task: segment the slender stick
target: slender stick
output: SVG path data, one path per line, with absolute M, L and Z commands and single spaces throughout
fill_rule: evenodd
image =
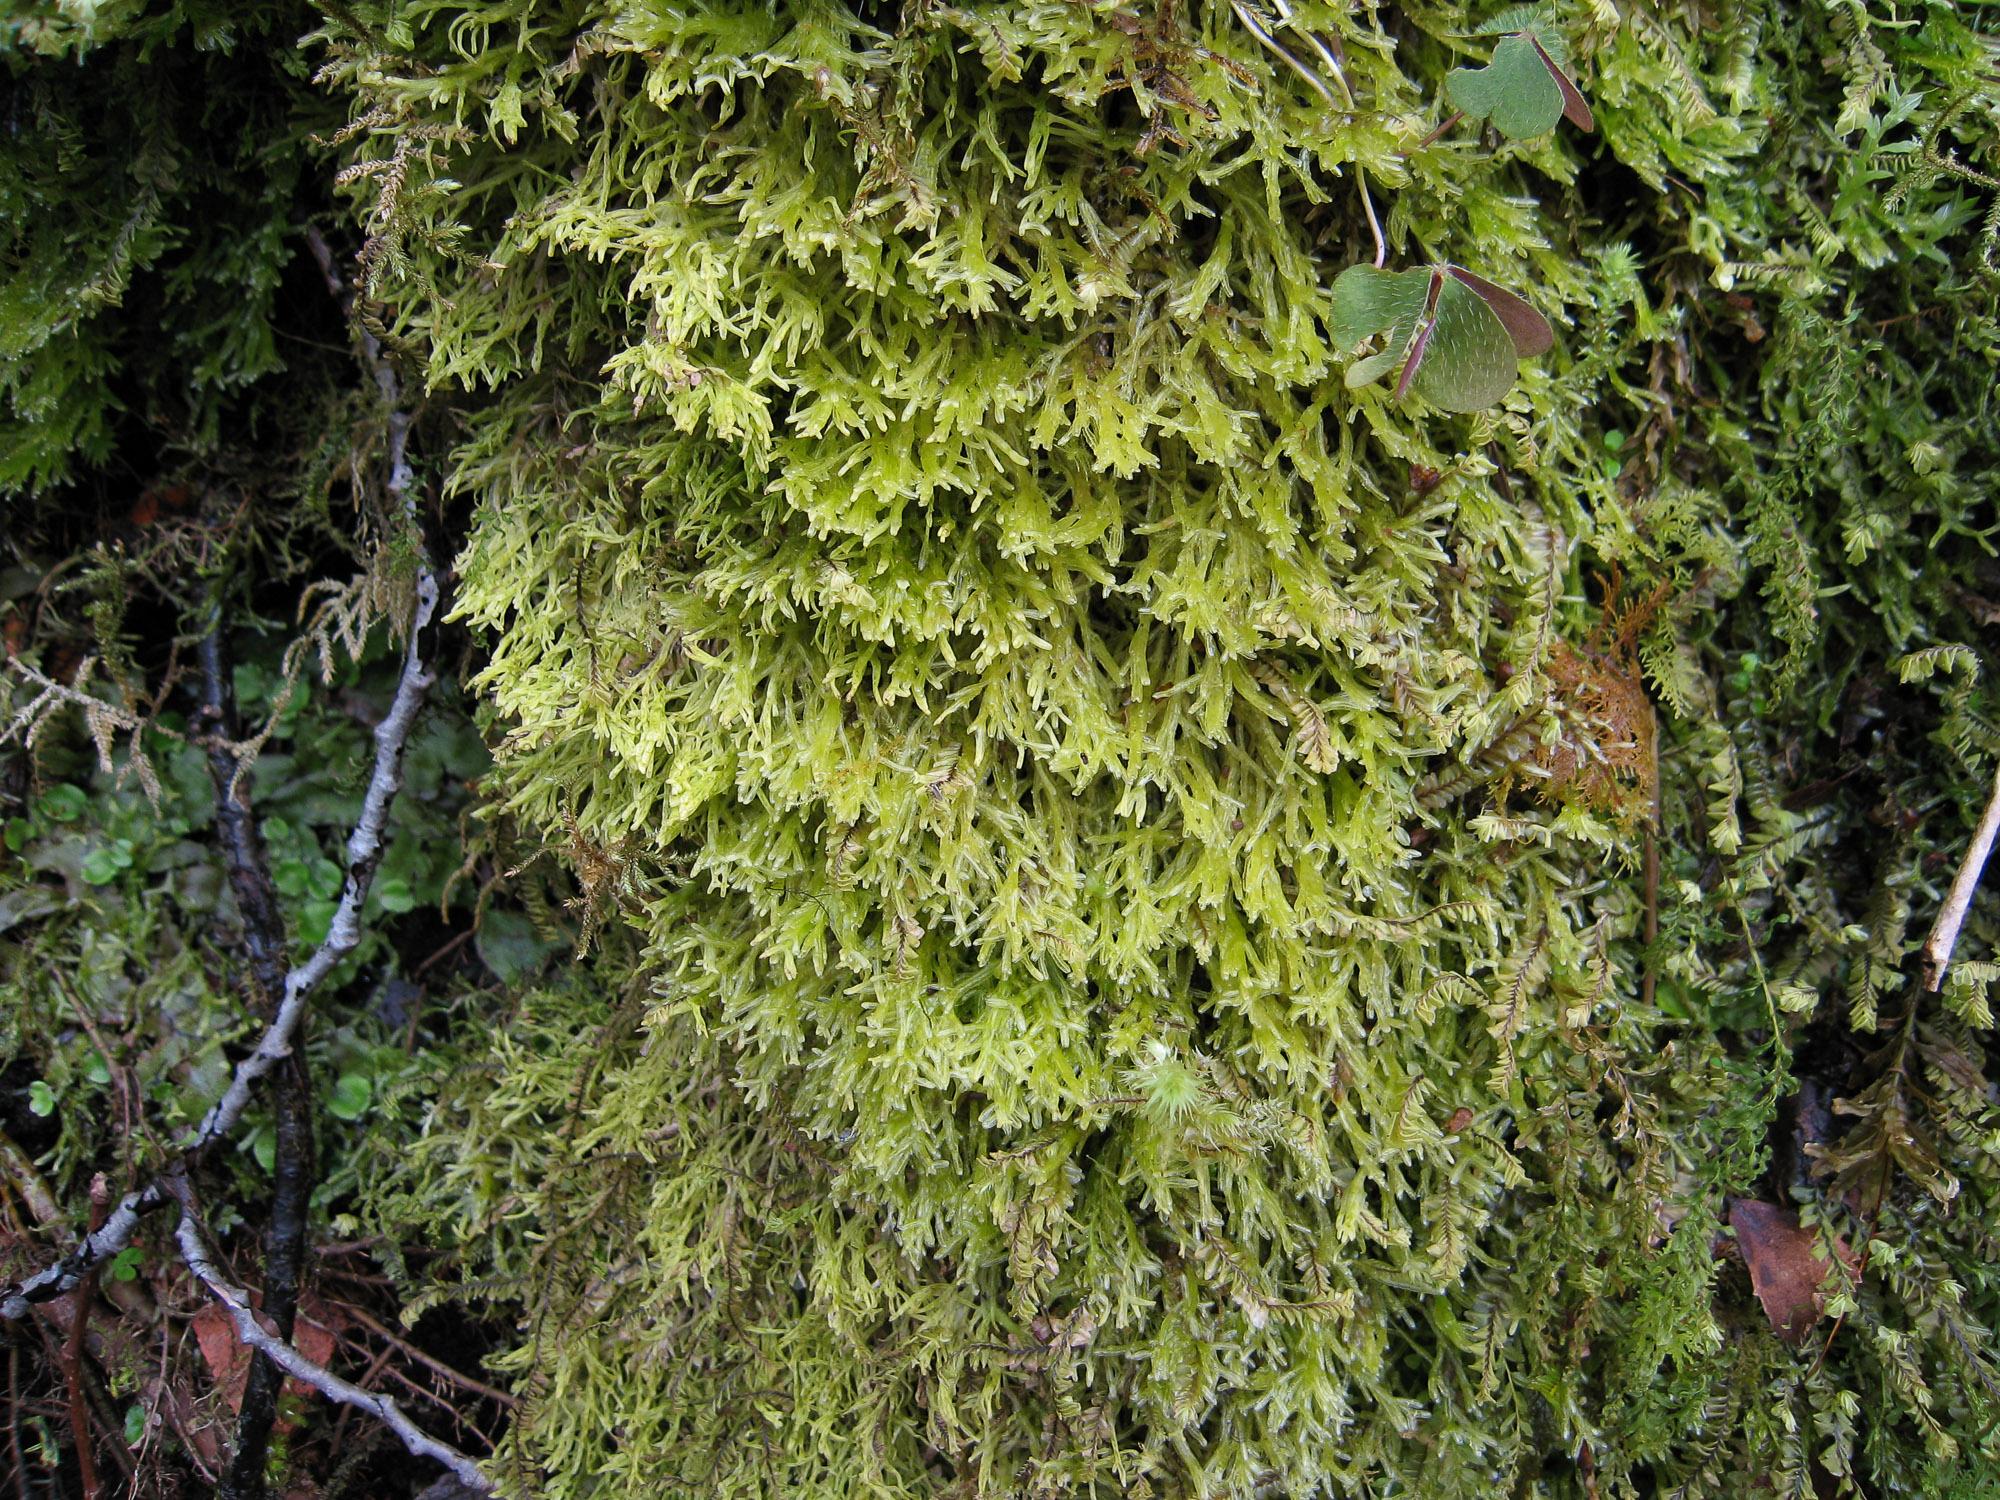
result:
M 241 919 L 242 939 L 260 1014 L 268 1017 L 282 992 L 285 978 L 285 932 L 266 854 L 249 802 L 251 768 L 231 749 L 239 734 L 228 643 L 218 605 L 214 622 L 200 644 L 204 717 L 210 721 L 209 758 L 217 805 L 217 823 Z M 275 1080 L 276 1158 L 265 1250 L 262 1309 L 280 1338 L 292 1338 L 315 1172 L 311 1087 L 302 1046 L 304 1018 L 296 1046 Z M 239 1410 L 234 1451 L 219 1492 L 222 1500 L 253 1500 L 264 1493 L 264 1472 L 284 1376 L 270 1360 L 254 1356 Z
M 1978 826 L 1922 952 L 1922 963 L 1926 988 L 1933 992 L 1939 991 L 1996 835 L 2000 830 L 2000 771 L 1996 771 L 1994 787 Z
M 1359 193 L 1375 247 L 1374 267 L 1380 270 L 1385 265 L 1387 252 L 1386 241 L 1368 187 L 1365 173 L 1357 160 L 1354 165 Z
M 392 1431 L 411 1454 L 435 1460 L 447 1468 L 461 1483 L 481 1494 L 490 1494 L 492 1487 L 472 1457 L 422 1432 L 393 1399 L 361 1389 L 310 1360 L 290 1344 L 267 1331 L 258 1321 L 247 1292 L 228 1281 L 204 1246 L 192 1197 L 183 1179 L 177 1194 L 183 1209 L 175 1237 L 183 1260 L 216 1300 L 229 1312 L 239 1338 L 289 1375 L 333 1401 L 369 1413 Z
M 1399 154 L 1406 157 L 1433 144 L 1456 124 L 1465 118 L 1463 111 L 1454 111 L 1431 132 L 1414 146 Z
M 1232 8 L 1240 21 L 1265 48 L 1281 60 L 1317 94 L 1329 109 L 1338 110 L 1340 106 L 1317 73 L 1303 64 L 1274 37 L 1242 0 L 1231 0 Z M 1346 87 L 1344 76 L 1336 73 L 1342 87 Z
M 434 678 L 420 651 L 421 635 L 438 605 L 438 584 L 427 563 L 420 565 L 417 612 L 412 623 L 401 676 L 389 713 L 374 727 L 375 759 L 361 814 L 348 841 L 348 867 L 342 894 L 326 938 L 307 960 L 287 973 L 278 1010 L 252 1053 L 238 1064 L 223 1096 L 179 1145 L 183 1159 L 193 1159 L 232 1131 L 243 1115 L 256 1084 L 289 1056 L 294 1038 L 315 988 L 360 943 L 360 913 L 381 856 L 389 811 L 402 783 L 404 749 L 420 705 Z M 116 1255 L 130 1243 L 143 1217 L 169 1200 L 166 1188 L 158 1179 L 124 1196 L 99 1229 L 83 1238 L 71 1252 L 0 1299 L 0 1318 L 12 1320 L 25 1316 L 34 1304 L 70 1292 L 90 1269 Z
M 69 1422 L 74 1443 L 79 1481 L 85 1500 L 99 1500 L 100 1486 L 95 1457 L 95 1442 L 85 1385 L 85 1343 L 90 1313 L 95 1299 L 96 1271 L 85 1276 L 72 1301 L 71 1321 L 63 1351 L 62 1372 L 67 1392 Z M 101 1213 L 109 1192 L 101 1174 L 92 1181 L 92 1218 Z

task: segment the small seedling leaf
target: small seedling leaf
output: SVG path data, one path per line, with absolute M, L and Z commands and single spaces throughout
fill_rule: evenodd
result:
M 327 1104 L 328 1112 L 345 1121 L 357 1120 L 366 1113 L 372 1096 L 372 1083 L 368 1076 L 348 1072 L 338 1078 Z
M 1373 382 L 1398 367 L 1403 358 L 1403 351 L 1398 348 L 1391 348 L 1355 361 L 1348 368 L 1344 378 L 1347 389 L 1357 389 Z

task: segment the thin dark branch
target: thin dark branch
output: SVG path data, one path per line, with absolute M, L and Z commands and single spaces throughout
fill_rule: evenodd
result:
M 183 1260 L 214 1298 L 228 1311 L 240 1340 L 272 1361 L 288 1375 L 338 1403 L 365 1411 L 387 1426 L 413 1455 L 430 1458 L 445 1466 L 463 1484 L 481 1494 L 491 1493 L 491 1486 L 472 1457 L 422 1432 L 393 1399 L 366 1391 L 323 1368 L 262 1326 L 251 1306 L 248 1292 L 228 1281 L 204 1246 L 192 1195 L 183 1180 L 176 1195 L 183 1209 L 175 1237 Z
M 231 888 L 242 923 L 242 945 L 257 992 L 258 1008 L 268 1016 L 282 995 L 286 968 L 285 931 L 265 852 L 248 799 L 249 777 L 233 748 L 240 735 L 233 689 L 233 668 L 222 621 L 218 618 L 201 640 L 198 651 L 202 680 L 201 715 L 211 777 L 216 787 L 217 826 Z
M 90 1313 L 95 1301 L 96 1274 L 87 1274 L 72 1301 L 70 1325 L 63 1349 L 61 1373 L 66 1387 L 68 1416 L 78 1469 L 79 1481 L 85 1500 L 98 1500 L 100 1488 L 95 1455 L 95 1441 L 85 1385 L 85 1345 Z M 109 1193 L 101 1175 L 92 1182 L 92 1220 L 100 1214 Z
M 401 1353 L 429 1369 L 448 1382 L 510 1409 L 518 1406 L 518 1397 L 464 1374 L 409 1343 L 358 1306 L 343 1303 L 341 1310 L 344 1315 L 359 1323 Z
M 241 940 L 255 989 L 258 1013 L 269 1019 L 284 992 L 286 935 L 264 848 L 250 804 L 250 769 L 231 748 L 240 736 L 227 637 L 219 616 L 200 643 L 204 717 L 208 722 L 208 753 L 217 806 L 217 824 L 242 926 Z M 292 1053 L 278 1073 L 274 1091 L 276 1138 L 273 1193 L 266 1233 L 262 1307 L 282 1339 L 292 1338 L 316 1171 L 310 1076 L 305 1059 L 302 1017 Z M 233 1454 L 219 1491 L 223 1500 L 252 1500 L 265 1492 L 264 1473 L 284 1377 L 270 1359 L 254 1356 L 240 1407 Z
M 266 1231 L 263 1308 L 281 1338 L 289 1340 L 294 1330 L 316 1172 L 312 1090 L 303 1050 L 297 1048 L 277 1074 L 274 1093 L 275 1135 L 275 1170 L 270 1216 Z M 265 1493 L 264 1474 L 284 1376 L 272 1361 L 260 1354 L 253 1359 L 240 1409 L 234 1450 L 219 1493 L 222 1500 L 254 1500 Z
M 21 1399 L 19 1388 L 19 1360 L 17 1347 L 10 1341 L 8 1349 L 8 1386 L 6 1406 L 10 1453 L 17 1500 L 30 1500 L 26 1462 L 21 1440 L 20 1419 L 24 1404 Z

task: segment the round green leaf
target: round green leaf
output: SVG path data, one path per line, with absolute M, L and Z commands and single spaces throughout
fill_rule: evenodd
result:
M 556 946 L 542 939 L 527 918 L 517 913 L 494 910 L 483 916 L 475 938 L 475 947 L 482 962 L 504 983 L 514 983 L 536 972 Z
M 339 904 L 333 900 L 313 899 L 303 902 L 300 908 L 298 920 L 298 934 L 301 940 L 309 945 L 317 945 L 325 940 Z
M 82 862 L 81 874 L 84 881 L 94 886 L 106 885 L 116 879 L 122 867 L 113 848 L 101 847 L 90 851 Z M 129 865 L 129 856 L 125 863 Z
M 379 875 L 371 888 L 371 894 L 381 910 L 391 913 L 403 913 L 413 910 L 417 904 L 417 898 L 408 880 L 401 876 L 389 875 Z
M 328 1111 L 337 1118 L 349 1121 L 357 1120 L 366 1112 L 372 1097 L 372 1082 L 366 1075 L 347 1072 L 339 1077 L 327 1102 Z
M 338 897 L 344 884 L 344 873 L 340 865 L 329 859 L 319 858 L 311 863 L 309 869 L 308 888 L 313 895 L 325 900 L 332 900 Z
M 80 788 L 64 783 L 50 789 L 39 799 L 38 807 L 42 814 L 53 821 L 64 823 L 73 822 L 82 817 L 87 807 L 87 796 Z

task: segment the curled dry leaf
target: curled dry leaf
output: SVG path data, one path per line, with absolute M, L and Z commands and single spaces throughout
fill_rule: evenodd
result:
M 1818 1233 L 1802 1226 L 1793 1211 L 1760 1200 L 1730 1199 L 1728 1217 L 1749 1272 L 1753 1288 L 1775 1332 L 1789 1343 L 1799 1344 L 1825 1307 L 1827 1280 L 1834 1267 L 1821 1253 Z M 1859 1261 L 1838 1236 L 1834 1243 L 1849 1276 L 1859 1276 Z

